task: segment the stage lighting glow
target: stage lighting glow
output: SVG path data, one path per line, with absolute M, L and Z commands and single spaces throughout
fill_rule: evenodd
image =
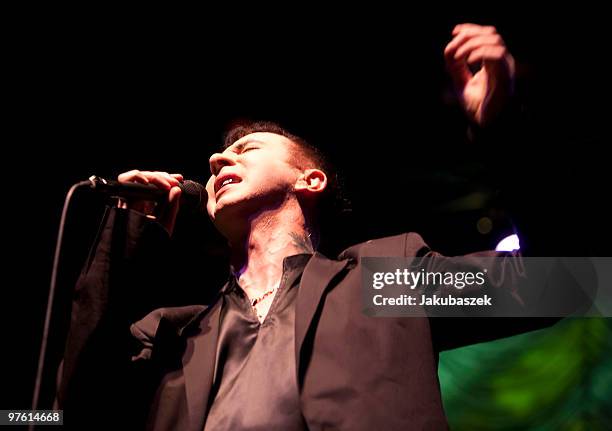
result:
M 520 244 L 519 237 L 515 234 L 508 236 L 501 240 L 497 245 L 495 249 L 497 251 L 511 251 L 520 249 Z

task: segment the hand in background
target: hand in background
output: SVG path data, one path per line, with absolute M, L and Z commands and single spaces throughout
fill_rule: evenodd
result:
M 466 23 L 457 25 L 452 32 L 453 38 L 444 51 L 446 64 L 465 112 L 470 120 L 481 126 L 485 126 L 495 118 L 503 108 L 512 93 L 515 75 L 515 62 L 513 57 L 508 51 L 502 38 L 494 27 Z M 481 66 L 477 73 L 472 73 L 470 66 L 474 67 Z

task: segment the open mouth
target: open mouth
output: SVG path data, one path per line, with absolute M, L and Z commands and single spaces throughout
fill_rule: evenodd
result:
M 241 182 L 241 178 L 236 175 L 232 174 L 227 174 L 221 176 L 216 179 L 215 184 L 215 194 L 219 193 L 221 190 L 229 186 L 230 185 L 235 184 Z

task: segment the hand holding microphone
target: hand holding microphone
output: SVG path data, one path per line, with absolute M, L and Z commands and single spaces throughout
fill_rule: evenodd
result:
M 118 175 L 118 182 L 103 181 L 96 186 L 103 189 L 108 193 L 120 197 L 120 207 L 132 209 L 140 212 L 149 217 L 157 219 L 171 235 L 173 232 L 177 216 L 181 203 L 197 207 L 198 210 L 203 210 L 207 197 L 205 189 L 202 185 L 193 181 L 185 180 L 181 174 L 170 174 L 166 172 L 132 170 Z

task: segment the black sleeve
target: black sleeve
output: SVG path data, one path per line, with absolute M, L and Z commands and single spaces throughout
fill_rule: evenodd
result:
M 81 429 L 102 428 L 112 429 L 120 424 L 129 429 L 141 429 L 146 420 L 147 406 L 155 388 L 158 375 L 153 361 L 139 360 L 139 354 L 143 347 L 130 332 L 130 325 L 158 306 L 169 283 L 168 268 L 170 250 L 168 233 L 158 223 L 134 211 L 113 208 L 107 210 L 97 237 L 76 286 L 72 306 L 70 327 L 58 383 L 56 406 L 64 410 L 64 422 L 68 427 Z
M 434 346 L 437 351 L 445 350 L 506 337 L 548 327 L 569 315 L 580 315 L 590 308 L 597 288 L 597 277 L 592 264 L 588 259 L 573 260 L 569 263 L 563 259 L 547 259 L 547 267 L 542 267 L 541 261 L 528 260 L 518 252 L 505 252 L 487 251 L 474 253 L 456 258 L 444 256 L 436 252 L 431 251 L 419 235 L 408 234 L 404 256 L 416 256 L 423 259 L 421 267 L 429 273 L 443 273 L 469 270 L 473 272 L 486 270 L 486 282 L 482 287 L 474 286 L 458 290 L 451 286 L 432 286 L 428 294 L 436 294 L 442 297 L 450 295 L 457 297 L 487 294 L 495 306 L 491 309 L 486 308 L 454 307 L 461 316 L 435 317 L 435 309 L 428 309 Z M 503 313 L 510 317 L 493 317 Z
M 517 317 L 495 317 L 495 310 L 465 309 L 461 317 L 430 317 L 434 346 L 437 351 L 452 349 L 472 344 L 494 340 L 548 327 L 559 321 L 561 317 L 519 317 L 523 313 L 528 314 L 528 310 L 533 308 L 534 301 L 542 299 L 538 292 L 530 292 L 524 288 L 530 286 L 526 281 L 529 270 L 525 268 L 523 260 L 519 253 L 502 253 L 490 251 L 471 255 L 477 259 L 479 269 L 484 266 L 487 271 L 487 281 L 483 292 L 477 292 L 478 297 L 485 293 L 492 298 L 493 303 L 515 313 Z M 428 271 L 455 272 L 453 259 L 430 252 Z M 470 288 L 460 292 L 449 292 L 455 288 L 447 288 L 445 292 L 440 290 L 439 295 L 451 294 L 455 296 L 470 295 Z M 466 267 L 463 261 L 462 270 Z

